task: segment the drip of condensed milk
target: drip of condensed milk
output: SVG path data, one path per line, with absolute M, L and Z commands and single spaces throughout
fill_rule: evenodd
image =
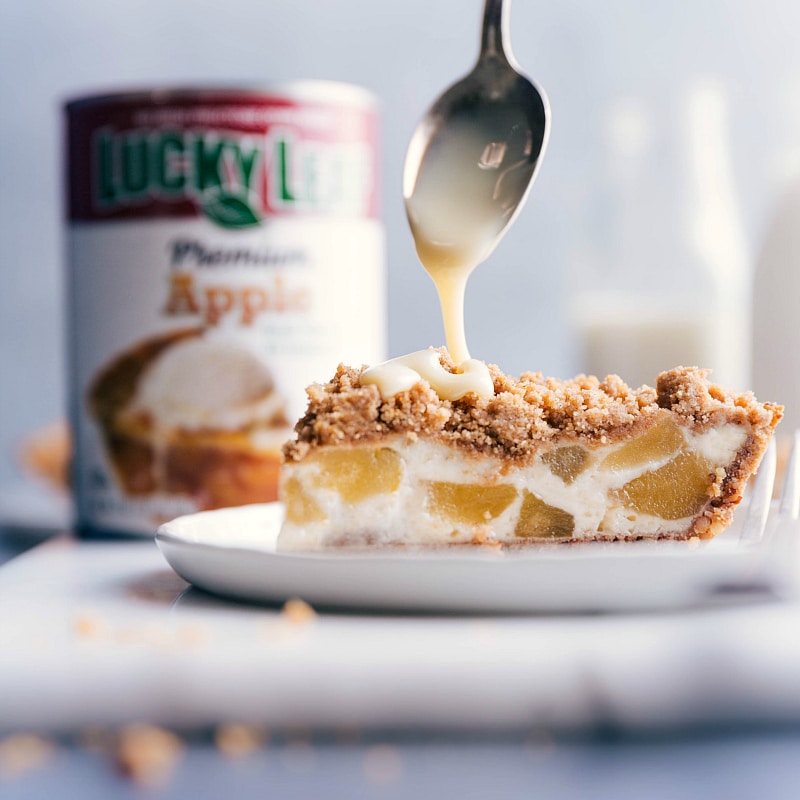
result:
M 434 281 L 440 300 L 448 350 L 458 366 L 455 374 L 443 369 L 434 350 L 420 351 L 365 370 L 360 382 L 377 384 L 384 399 L 407 389 L 424 378 L 443 400 L 456 400 L 471 392 L 483 398 L 494 396 L 494 385 L 486 364 L 470 358 L 464 328 L 464 298 L 467 280 L 472 271 L 491 254 L 515 214 L 535 171 L 532 135 L 524 110 L 510 103 L 477 111 L 466 108 L 451 115 L 434 136 L 411 139 L 403 185 L 407 214 L 420 261 Z
M 442 366 L 435 350 L 423 350 L 390 360 L 364 371 L 359 379 L 361 384 L 375 384 L 384 399 L 408 390 L 422 379 L 426 381 L 442 400 L 455 401 L 472 392 L 480 397 L 491 397 L 494 393 L 494 385 L 486 364 L 476 359 L 468 359 L 460 365 L 460 373 L 451 373 Z
M 530 132 L 507 110 L 494 116 L 476 117 L 468 114 L 448 121 L 429 144 L 414 176 L 405 175 L 406 208 L 419 259 L 436 284 L 440 300 L 448 349 L 457 364 L 470 358 L 464 328 L 464 296 L 467 280 L 473 269 L 490 255 L 515 212 L 524 186 L 528 184 L 535 166 L 530 159 L 532 145 Z M 418 159 L 409 154 L 408 163 L 415 163 Z

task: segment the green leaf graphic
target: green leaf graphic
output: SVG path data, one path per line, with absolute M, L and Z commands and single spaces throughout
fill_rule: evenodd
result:
M 261 220 L 252 207 L 241 196 L 221 191 L 204 200 L 201 206 L 203 213 L 212 221 L 225 228 L 242 228 L 260 224 Z

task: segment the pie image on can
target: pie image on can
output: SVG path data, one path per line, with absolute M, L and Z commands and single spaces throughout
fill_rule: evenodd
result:
M 276 500 L 281 446 L 291 433 L 284 402 L 276 390 L 268 365 L 232 337 L 208 335 L 199 329 L 188 329 L 147 340 L 121 355 L 102 371 L 90 388 L 89 401 L 92 414 L 102 428 L 104 442 L 118 485 L 127 496 L 144 497 L 160 493 L 187 496 L 201 509 Z

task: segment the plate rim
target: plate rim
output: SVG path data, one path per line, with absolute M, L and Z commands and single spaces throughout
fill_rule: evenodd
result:
M 294 596 L 324 607 L 394 611 L 495 614 L 541 613 L 630 612 L 673 609 L 702 604 L 720 586 L 737 585 L 766 566 L 757 560 L 763 550 L 735 540 L 713 547 L 718 540 L 690 542 L 684 540 L 576 543 L 568 547 L 545 543 L 513 550 L 413 549 L 404 552 L 366 551 L 278 552 L 274 546 L 284 505 L 279 501 L 186 514 L 158 527 L 155 542 L 170 567 L 193 586 L 218 596 L 258 603 L 284 602 Z M 260 514 L 274 526 L 264 547 L 248 541 L 203 541 L 202 533 L 192 533 L 193 523 L 209 524 L 214 515 L 228 524 L 239 515 Z M 259 525 L 258 516 L 249 523 Z
M 565 561 L 622 559 L 626 560 L 652 556 L 659 559 L 670 558 L 738 558 L 752 557 L 756 549 L 752 544 L 720 540 L 730 529 L 711 540 L 644 539 L 633 541 L 595 541 L 564 543 L 535 542 L 516 549 L 474 548 L 434 548 L 416 547 L 388 552 L 384 549 L 350 548 L 335 550 L 279 552 L 274 546 L 261 547 L 251 543 L 191 540 L 175 529 L 190 524 L 195 519 L 208 520 L 211 515 L 244 514 L 275 509 L 274 514 L 284 507 L 281 501 L 269 502 L 207 510 L 181 515 L 159 526 L 155 534 L 156 543 L 166 542 L 211 550 L 247 552 L 300 562 L 309 560 L 339 563 L 350 561 L 464 562 L 503 563 L 510 561 L 542 560 Z

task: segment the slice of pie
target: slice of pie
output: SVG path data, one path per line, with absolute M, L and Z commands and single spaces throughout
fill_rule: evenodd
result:
M 274 385 L 270 371 L 257 354 L 234 337 L 193 328 L 174 331 L 144 340 L 118 355 L 93 379 L 88 396 L 89 411 L 99 426 L 105 449 L 123 496 L 141 498 L 158 494 L 188 496 L 201 510 L 277 499 L 282 445 L 291 434 L 282 399 Z
M 308 411 L 296 426 L 296 439 L 286 444 L 280 486 L 287 513 L 277 546 L 283 550 L 308 550 L 333 546 L 494 544 L 507 547 L 533 543 L 608 540 L 712 538 L 725 528 L 783 413 L 779 405 L 758 402 L 751 393 L 734 394 L 709 383 L 707 370 L 681 367 L 659 374 L 655 386 L 631 389 L 617 376 L 561 381 L 526 372 L 517 380 L 489 365 L 489 392 L 483 396 L 470 392 L 457 399 L 444 399 L 425 378 L 412 379 L 407 387 L 388 394 L 366 380 L 364 371 L 340 366 L 330 384 L 310 386 Z M 427 352 L 449 381 L 459 372 L 444 350 Z

